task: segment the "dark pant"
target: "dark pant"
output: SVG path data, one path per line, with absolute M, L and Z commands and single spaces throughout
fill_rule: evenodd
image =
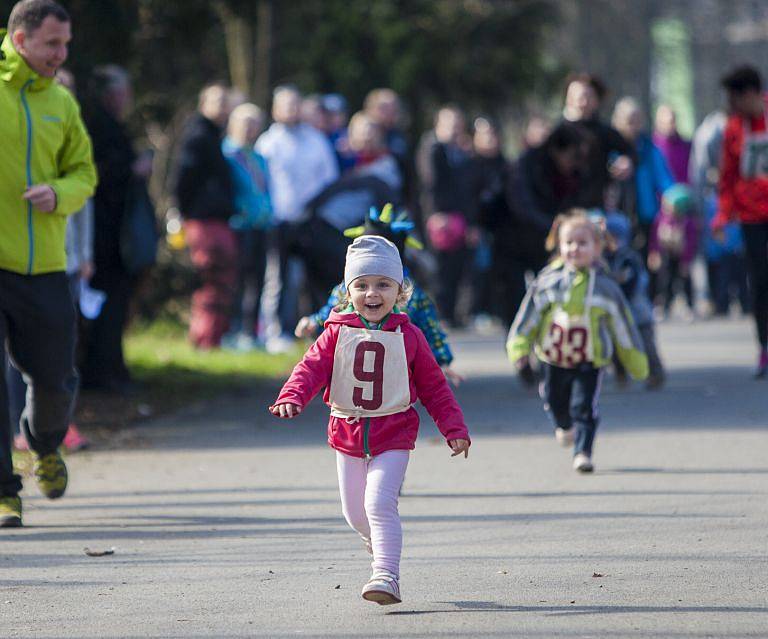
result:
M 434 285 L 435 299 L 439 311 L 442 318 L 449 323 L 454 325 L 458 324 L 456 304 L 457 304 L 459 287 L 465 275 L 471 267 L 469 250 L 464 249 L 452 251 L 436 251 L 435 253 L 438 269 L 435 275 Z
M 649 376 L 654 377 L 664 377 L 664 368 L 657 350 L 654 326 L 651 322 L 638 327 L 638 331 L 642 340 L 644 350 L 648 360 L 649 372 Z
M 23 379 L 22 374 L 8 361 L 7 363 L 5 380 L 7 387 L 8 397 L 9 417 L 13 436 L 20 434 L 21 417 L 25 408 L 26 398 L 27 386 Z
M 256 336 L 261 297 L 264 285 L 266 267 L 267 239 L 266 231 L 253 229 L 236 231 L 238 243 L 238 275 L 230 327 L 230 331 L 241 332 Z
M 714 306 L 715 314 L 724 315 L 728 313 L 732 299 L 737 299 L 743 313 L 750 313 L 752 307 L 747 282 L 746 261 L 743 255 L 735 253 L 724 254 L 718 261 L 708 261 L 707 266 L 707 276 L 711 302 Z
M 545 410 L 555 426 L 567 430 L 576 428 L 574 454 L 581 453 L 591 456 L 595 435 L 599 421 L 598 406 L 597 407 L 602 377 L 602 370 L 588 365 L 574 369 L 567 369 L 542 363 L 543 379 L 541 386 L 541 395 L 545 402 Z
M 21 423 L 21 418 L 25 407 L 27 390 L 27 386 L 20 371 L 11 364 L 9 359 L 6 368 L 6 381 L 9 399 L 8 403 L 9 407 L 9 413 L 13 435 L 20 435 Z M 68 280 L 69 288 L 74 302 L 77 303 L 79 292 L 78 290 L 80 279 L 78 274 L 68 274 Z
M 671 307 L 678 289 L 682 289 L 688 306 L 692 311 L 694 308 L 694 304 L 692 282 L 688 266 L 684 267 L 679 258 L 672 256 L 664 256 L 662 259 L 662 265 L 658 275 L 659 281 L 659 288 L 662 289 L 664 297 L 664 307 L 665 311 L 669 311 Z
M 503 282 L 499 303 L 500 307 L 500 315 L 507 326 L 512 324 L 526 293 L 526 274 L 536 275 L 547 265 L 548 255 L 544 245 L 546 236 L 529 231 L 521 235 L 519 243 L 507 240 L 505 244 L 499 248 L 495 256 L 495 266 L 499 281 Z
M 768 349 L 768 222 L 756 224 L 743 224 L 742 228 L 746 252 L 747 267 L 753 299 L 753 310 L 759 343 L 762 349 Z
M 74 404 L 78 378 L 74 367 L 75 325 L 75 314 L 66 274 L 62 272 L 31 276 L 21 275 L 0 270 L 0 341 L 6 346 L 2 353 L 4 363 L 6 349 L 15 367 L 21 371 L 28 386 L 25 408 L 21 418 L 21 426 L 32 450 L 42 456 L 55 451 L 63 441 Z M 13 473 L 11 454 L 12 431 L 9 414 L 8 391 L 5 383 L 0 383 L 0 495 L 14 496 L 21 490 L 21 478 Z
M 94 288 L 102 291 L 107 295 L 99 315 L 87 327 L 84 338 L 85 356 L 81 370 L 82 381 L 84 386 L 98 387 L 128 381 L 130 376 L 124 359 L 123 344 L 123 336 L 128 320 L 131 300 L 136 282 L 136 278 L 122 269 L 99 269 L 98 265 L 91 284 Z
M 644 265 L 648 263 L 649 247 L 649 239 L 651 235 L 652 226 L 652 222 L 644 222 L 638 221 L 635 236 L 634 246 L 642 256 Z M 652 303 L 655 303 L 659 290 L 659 276 L 657 272 L 649 270 L 648 296 Z

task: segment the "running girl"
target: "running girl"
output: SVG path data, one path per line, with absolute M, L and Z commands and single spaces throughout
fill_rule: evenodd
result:
M 373 558 L 371 578 L 362 590 L 362 598 L 382 605 L 400 603 L 399 568 L 402 545 L 402 534 L 398 508 L 398 495 L 418 432 L 419 416 L 411 404 L 420 399 L 446 439 L 454 455 L 467 454 L 470 442 L 463 415 L 423 335 L 398 308 L 407 302 L 410 285 L 404 282 L 402 264 L 396 245 L 380 236 L 361 236 L 347 250 L 344 280 L 347 291 L 345 302 L 332 312 L 325 325 L 325 330 L 297 365 L 270 410 L 274 415 L 284 418 L 294 418 L 324 386 L 324 401 L 332 408 L 328 428 L 328 443 L 336 450 L 338 475 L 343 513 L 350 526 L 358 532 Z
M 538 276 L 529 289 L 509 333 L 507 344 L 508 355 L 518 368 L 525 365 L 532 347 L 541 361 L 544 375 L 541 390 L 547 412 L 554 423 L 556 440 L 564 447 L 574 443 L 573 468 L 580 472 L 593 472 L 592 450 L 599 417 L 598 400 L 604 367 L 610 364 L 615 349 L 620 361 L 632 377 L 639 380 L 647 378 L 648 362 L 626 300 L 617 284 L 599 263 L 603 242 L 600 229 L 582 211 L 569 216 L 558 216 L 548 240 L 550 247 L 558 249 L 556 257 Z

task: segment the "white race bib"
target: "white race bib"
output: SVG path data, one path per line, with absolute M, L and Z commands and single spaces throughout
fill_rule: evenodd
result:
M 329 400 L 331 405 L 331 415 L 338 417 L 354 418 L 390 415 L 406 411 L 411 405 L 409 379 L 403 334 L 399 329 L 395 332 L 350 327 L 345 325 L 340 328 L 334 355 L 334 361 Z
M 571 315 L 561 307 L 554 310 L 550 326 L 546 334 L 540 339 L 540 352 L 548 363 L 563 368 L 574 368 L 584 363 L 594 362 L 594 344 L 590 319 L 590 307 L 594 289 L 595 275 L 594 271 L 590 269 L 588 289 L 585 299 L 583 314 L 577 315 Z
M 562 368 L 574 368 L 585 362 L 593 362 L 593 341 L 591 337 L 591 329 L 587 315 L 572 316 L 562 309 L 557 309 L 553 315 L 549 330 L 541 342 L 541 350 L 545 358 L 549 363 Z

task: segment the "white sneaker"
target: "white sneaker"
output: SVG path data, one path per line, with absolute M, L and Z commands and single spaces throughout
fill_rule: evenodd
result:
M 388 605 L 401 603 L 401 599 L 398 579 L 389 572 L 381 571 L 374 574 L 365 586 L 363 587 L 361 595 L 366 600 L 378 603 L 380 605 Z
M 573 463 L 573 468 L 577 471 L 583 473 L 589 473 L 593 472 L 594 468 L 590 457 L 583 453 L 579 453 L 574 456 Z
M 573 445 L 574 441 L 574 428 L 567 429 L 567 430 L 556 426 L 555 433 L 555 437 L 558 444 L 563 447 L 568 447 Z

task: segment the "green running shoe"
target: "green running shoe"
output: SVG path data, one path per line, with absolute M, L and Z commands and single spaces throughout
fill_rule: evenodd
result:
M 68 474 L 66 466 L 60 453 L 56 451 L 40 457 L 36 457 L 34 465 L 34 474 L 39 488 L 42 494 L 49 499 L 56 499 L 61 497 L 65 492 L 68 480 Z
M 16 496 L 5 496 L 0 498 L 0 528 L 21 527 L 22 523 L 21 514 L 22 516 L 22 505 L 20 497 Z

